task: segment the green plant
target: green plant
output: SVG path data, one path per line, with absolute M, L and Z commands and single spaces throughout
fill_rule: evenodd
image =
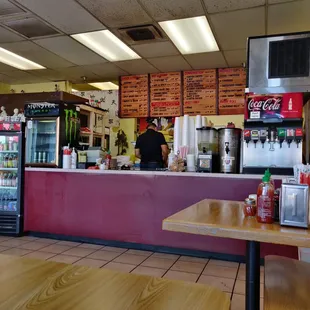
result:
M 122 155 L 126 154 L 126 150 L 128 149 L 128 144 L 127 137 L 123 130 L 119 129 L 117 133 L 117 137 L 115 142 L 115 146 L 119 147 L 118 148 L 118 154 L 116 155 Z

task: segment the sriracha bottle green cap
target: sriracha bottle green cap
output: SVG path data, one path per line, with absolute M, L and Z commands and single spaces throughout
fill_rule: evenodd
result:
M 271 173 L 270 175 L 269 169 L 267 169 L 264 174 L 264 175 L 262 179 L 263 182 L 270 182 Z

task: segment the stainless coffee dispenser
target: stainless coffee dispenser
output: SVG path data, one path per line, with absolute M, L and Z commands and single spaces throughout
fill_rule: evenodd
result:
M 239 173 L 240 167 L 240 158 L 241 136 L 242 130 L 238 128 L 223 128 L 219 130 L 219 160 L 220 162 L 219 171 L 223 173 Z
M 196 129 L 197 131 L 198 154 L 197 161 L 197 172 L 218 172 L 219 165 L 218 146 L 218 130 L 211 127 L 202 127 Z

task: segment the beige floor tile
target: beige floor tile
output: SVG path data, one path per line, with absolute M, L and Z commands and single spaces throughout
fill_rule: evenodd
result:
M 83 243 L 77 247 L 80 248 L 84 248 L 98 250 L 103 248 L 103 246 L 94 244 Z
M 113 260 L 114 262 L 130 264 L 134 265 L 138 265 L 143 262 L 146 258 L 147 257 L 137 255 L 124 253 L 125 254 L 122 254 Z
M 74 263 L 74 265 L 79 265 L 91 267 L 96 268 L 100 268 L 109 262 L 101 260 L 100 260 L 88 258 L 83 258 Z
M 53 239 L 43 238 L 39 238 L 35 241 L 40 242 L 47 244 L 54 244 L 58 242 L 60 240 Z
M 42 248 L 41 251 L 46 252 L 48 252 L 58 254 L 63 253 L 63 252 L 68 250 L 72 247 L 63 245 L 55 244 L 49 244 L 51 245 L 45 244 L 45 247 Z
M 11 249 L 6 250 L 0 253 L 2 254 L 18 256 L 23 256 L 31 252 L 32 252 L 32 251 L 24 249 L 15 248 L 11 248 Z
M 203 284 L 207 284 L 218 288 L 224 292 L 232 292 L 233 287 L 234 283 L 234 279 L 224 278 L 215 277 L 213 276 L 201 275 L 201 276 L 198 281 L 198 283 Z
M 1 246 L 0 244 L 0 252 L 2 252 L 6 250 L 10 249 L 10 247 Z
M 126 254 L 130 254 L 139 255 L 143 256 L 148 257 L 154 253 L 150 251 L 139 250 L 131 249 L 127 251 Z
M 62 253 L 62 254 L 67 255 L 69 255 L 81 257 L 85 257 L 95 252 L 97 250 L 93 249 L 89 249 L 76 247 L 74 247 L 70 249 Z
M 221 260 L 210 259 L 209 264 L 211 265 L 215 265 L 227 267 L 238 267 L 239 265 L 239 263 L 235 262 L 233 262 Z
M 199 276 L 198 274 L 189 273 L 187 272 L 183 272 L 171 270 L 169 270 L 164 276 L 163 278 L 167 278 L 168 279 L 185 281 L 190 282 L 196 282 Z
M 25 244 L 29 242 L 30 241 L 22 240 L 15 238 L 16 239 L 11 239 L 4 241 L 0 243 L 1 246 L 14 247 L 18 247 Z
M 24 257 L 31 258 L 39 259 L 44 260 L 46 260 L 56 255 L 54 253 L 50 253 L 46 252 L 35 251 L 25 255 Z
M 114 247 L 109 246 L 105 246 L 103 249 L 103 250 L 108 251 L 120 253 L 123 253 L 127 251 L 129 249 L 124 248 Z
M 136 265 L 126 264 L 114 262 L 110 262 L 104 266 L 103 267 L 104 269 L 108 269 L 120 271 L 129 273 L 131 271 L 136 267 Z
M 6 241 L 14 238 L 12 237 L 0 236 L 0 243 L 4 241 Z
M 29 236 L 21 236 L 23 237 L 19 237 L 18 239 L 28 241 L 33 241 L 39 239 L 37 237 Z
M 243 269 L 239 268 L 238 272 L 237 277 L 238 280 L 242 280 L 245 281 L 246 279 L 246 273 L 245 269 Z M 264 271 L 260 271 L 260 283 L 264 283 Z
M 245 295 L 246 287 L 245 289 L 246 282 L 242 280 L 236 280 L 236 281 L 234 289 L 234 294 Z
M 243 295 L 233 294 L 233 296 L 231 302 L 231 310 L 245 310 L 245 296 Z
M 81 243 L 70 241 L 58 241 L 57 244 L 62 245 L 71 246 L 69 247 L 74 247 L 80 245 L 81 245 Z
M 172 259 L 176 260 L 181 256 L 179 255 L 172 254 L 160 253 L 155 253 L 151 256 L 154 257 L 168 259 Z
M 165 259 L 151 256 L 140 265 L 144 266 L 157 268 L 162 269 L 168 269 L 172 266 L 175 261 L 174 259 Z
M 209 275 L 219 277 L 235 279 L 237 274 L 237 268 L 235 267 L 227 267 L 216 265 L 210 265 L 208 264 L 204 270 L 203 273 L 205 275 Z
M 205 263 L 197 263 L 193 262 L 181 261 L 178 260 L 171 268 L 171 270 L 183 272 L 187 272 L 196 274 L 200 274 L 203 270 L 205 266 Z
M 262 298 L 260 298 L 260 310 L 264 310 L 264 299 Z
M 87 258 L 99 259 L 100 260 L 110 261 L 114 259 L 118 256 L 121 255 L 120 253 L 107 251 L 101 250 L 99 250 L 89 255 Z
M 143 275 L 147 275 L 155 277 L 162 277 L 165 273 L 168 270 L 163 269 L 148 267 L 143 266 L 139 266 L 133 270 L 132 273 L 137 274 Z
M 27 243 L 26 243 L 19 246 L 19 248 L 20 248 L 31 250 L 35 250 L 33 251 L 41 249 L 47 246 L 46 244 L 34 241 L 32 241 Z
M 179 261 L 195 262 L 198 263 L 206 263 L 204 264 L 208 263 L 209 259 L 205 258 L 201 258 L 188 256 L 181 256 L 179 259 Z
M 62 263 L 71 264 L 75 263 L 76 261 L 80 260 L 80 257 L 78 257 L 67 255 L 66 255 L 61 254 L 57 255 L 47 260 L 49 261 L 53 261 Z

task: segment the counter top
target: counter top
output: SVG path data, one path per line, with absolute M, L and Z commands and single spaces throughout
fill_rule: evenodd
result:
M 167 176 L 189 177 L 216 178 L 224 178 L 245 179 L 261 179 L 263 175 L 241 174 L 234 174 L 212 173 L 183 172 L 158 171 L 150 171 L 128 170 L 100 170 L 78 169 L 71 169 L 49 168 L 31 168 L 29 167 L 24 169 L 27 171 L 44 172 L 74 173 L 97 174 L 105 174 L 124 175 L 122 174 L 130 175 L 134 175 Z M 281 180 L 288 176 L 282 176 L 274 175 L 271 177 L 275 180 Z

